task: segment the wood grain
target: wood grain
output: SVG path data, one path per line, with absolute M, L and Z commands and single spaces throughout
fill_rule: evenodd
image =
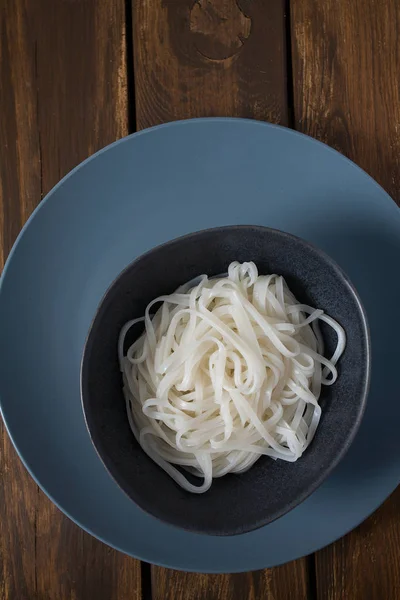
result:
M 400 95 L 399 80 L 400 58 L 400 4 L 395 0 L 324 0 L 295 0 L 291 3 L 295 122 L 296 128 L 329 144 L 351 158 L 369 173 L 400 203 Z M 356 530 L 328 548 L 316 554 L 317 598 L 362 600 L 399 599 L 400 592 L 400 488 L 375 514 Z
M 0 217 L 1 259 L 3 263 L 20 228 L 45 193 L 71 168 L 101 147 L 128 133 L 128 110 L 124 0 L 36 0 L 6 0 L 0 4 L 0 169 Z M 140 599 L 141 595 L 140 563 L 112 550 L 85 533 L 62 515 L 37 487 L 18 459 L 6 434 L 2 429 L 0 463 L 1 474 L 0 497 L 0 600 L 85 600 Z
M 153 600 L 304 600 L 308 599 L 308 584 L 303 561 L 296 561 L 277 568 L 243 574 L 219 575 L 206 575 L 185 573 L 153 567 L 152 580 Z
M 215 116 L 251 117 L 286 124 L 288 120 L 284 2 L 280 0 L 269 2 L 262 0 L 245 1 L 219 0 L 139 0 L 133 4 L 133 30 L 136 115 L 138 129 L 173 120 L 196 117 Z M 152 567 L 152 592 L 154 600 L 203 600 L 292 599 L 301 600 L 307 598 L 307 563 L 304 559 L 281 568 L 250 574 L 212 576 L 184 573 Z
M 283 0 L 268 2 L 261 0 L 197 0 L 137 0 L 133 5 L 134 65 L 137 126 L 142 128 L 168 121 L 192 117 L 215 116 L 232 116 L 249 117 L 283 123 L 287 123 L 287 105 L 284 18 Z
M 40 196 L 40 152 L 36 129 L 36 94 L 34 60 L 28 39 L 28 23 L 21 4 L 10 1 L 0 4 L 0 105 L 1 109 L 0 126 L 0 262 L 2 267 L 24 220 L 28 209 Z M 18 458 L 1 421 L 0 426 L 0 561 L 0 599 L 5 600 L 30 600 L 36 592 L 35 551 L 35 519 L 37 503 L 37 486 L 29 476 Z
M 396 0 L 355 0 L 350 3 L 345 0 L 293 0 L 291 10 L 292 24 L 293 72 L 296 128 L 331 145 L 352 159 L 376 179 L 396 201 L 400 203 L 400 95 L 399 78 L 400 56 L 400 3 Z

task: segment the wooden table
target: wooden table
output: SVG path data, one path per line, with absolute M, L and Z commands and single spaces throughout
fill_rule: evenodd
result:
M 75 165 L 103 146 L 138 129 L 181 118 L 224 115 L 265 120 L 289 126 L 324 141 L 350 157 L 375 178 L 399 202 L 400 196 L 400 0 L 0 0 L 0 235 L 2 242 L 0 259 L 3 263 L 24 221 L 51 187 Z M 62 515 L 36 486 L 20 462 L 3 428 L 0 455 L 0 557 L 0 600 L 209 600 L 400 599 L 400 487 L 364 525 L 324 550 L 281 567 L 248 574 L 211 576 L 181 573 L 147 565 L 116 552 L 89 536 Z

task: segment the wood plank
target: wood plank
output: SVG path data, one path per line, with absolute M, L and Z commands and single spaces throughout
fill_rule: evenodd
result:
M 235 2 L 228 0 L 166 0 L 139 0 L 133 4 L 133 31 L 136 116 L 138 129 L 177 119 L 210 116 L 228 116 L 256 118 L 284 124 L 288 122 L 284 1 L 246 0 Z M 221 599 L 273 598 L 277 600 L 293 598 L 300 600 L 307 597 L 307 563 L 304 559 L 281 568 L 250 574 L 212 576 L 184 573 L 152 567 L 152 586 L 153 598 L 158 600 Z
M 77 600 L 138 600 L 142 598 L 140 562 L 133 559 L 106 546 L 79 528 L 66 517 L 40 492 L 37 511 L 36 529 L 37 533 L 36 564 L 37 598 L 48 600 L 72 599 Z
M 306 571 L 303 559 L 276 568 L 242 574 L 218 575 L 210 575 L 185 573 L 153 567 L 152 580 L 153 600 L 283 600 L 295 600 L 308 599 Z
M 125 26 L 125 0 L 87 0 L 79 2 L 71 0 L 6 0 L 0 7 L 0 139 L 2 148 L 0 185 L 2 250 L 1 259 L 5 259 L 21 226 L 45 193 L 70 169 L 90 154 L 128 132 L 127 80 Z M 59 512 L 31 480 L 16 455 L 7 436 L 2 430 L 0 505 L 0 548 L 2 567 L 0 574 L 0 596 L 2 600 L 63 599 L 86 600 L 139 599 L 141 595 L 140 563 L 110 549 L 82 531 Z
M 254 118 L 287 124 L 287 102 L 284 23 L 284 0 L 269 2 L 262 0 L 243 0 L 236 2 L 229 0 L 166 0 L 139 0 L 133 4 L 134 48 L 134 69 L 137 125 L 139 129 L 163 122 L 193 117 L 216 116 L 233 116 Z
M 351 158 L 369 173 L 400 203 L 400 92 L 398 81 L 400 62 L 400 47 L 398 41 L 400 30 L 400 4 L 395 0 L 355 0 L 351 3 L 344 0 L 293 0 L 291 9 L 294 86 L 295 125 L 298 129 L 329 144 Z M 351 534 L 316 555 L 317 597 L 332 599 L 340 598 L 393 600 L 400 597 L 400 487 L 375 514 Z
M 9 0 L 0 6 L 0 153 L 0 265 L 1 269 L 24 220 L 26 207 L 40 197 L 40 178 L 39 145 L 36 133 L 36 99 L 34 59 L 28 40 L 28 23 L 21 4 Z M 0 559 L 0 599 L 5 600 L 28 600 L 36 596 L 35 552 L 35 515 L 37 503 L 37 486 L 27 473 L 16 453 L 0 419 Z
M 395 0 L 327 0 L 322 3 L 317 0 L 293 0 L 291 10 L 294 85 L 295 125 L 297 129 L 329 144 L 356 162 L 381 184 L 396 201 L 400 202 L 400 89 L 398 83 L 400 60 L 400 47 L 398 41 L 400 26 L 400 4 Z

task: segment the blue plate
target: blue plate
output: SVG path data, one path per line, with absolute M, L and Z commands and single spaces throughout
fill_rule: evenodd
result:
M 381 188 L 357 166 L 323 144 L 288 129 L 253 121 L 226 119 L 205 119 L 168 124 L 130 136 L 97 153 L 69 174 L 50 193 L 26 224 L 7 262 L 0 289 L 0 390 L 3 416 L 10 435 L 25 465 L 48 496 L 73 520 L 106 543 L 143 560 L 180 569 L 211 572 L 233 572 L 270 567 L 313 552 L 348 532 L 378 507 L 400 482 L 400 459 L 398 367 L 400 320 L 396 319 L 400 294 L 397 259 L 400 254 L 400 216 L 398 208 Z M 344 268 L 358 290 L 369 317 L 372 346 L 372 371 L 371 390 L 363 424 L 349 453 L 323 486 L 291 513 L 257 531 L 228 539 L 198 535 L 172 528 L 143 513 L 121 491 L 106 472 L 91 445 L 82 414 L 79 385 L 80 360 L 87 330 L 101 297 L 116 275 L 139 254 L 169 239 L 198 229 L 240 223 L 265 225 L 294 233 L 320 246 Z

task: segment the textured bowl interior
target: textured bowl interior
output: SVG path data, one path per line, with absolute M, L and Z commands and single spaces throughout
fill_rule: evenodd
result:
M 298 238 L 278 231 L 260 227 L 243 226 L 213 229 L 186 236 L 156 248 L 136 260 L 115 281 L 105 295 L 93 321 L 84 352 L 81 377 L 83 407 L 89 432 L 99 455 L 110 473 L 127 495 L 146 511 L 168 523 L 201 533 L 227 535 L 242 533 L 269 523 L 301 502 L 317 487 L 342 457 L 349 446 L 359 425 L 364 409 L 369 378 L 369 346 L 366 320 L 357 296 L 345 275 L 326 255 Z M 224 273 L 232 260 L 256 262 L 260 274 L 275 273 L 283 275 L 298 300 L 324 310 L 345 328 L 347 339 L 346 350 L 339 363 L 339 378 L 333 386 L 323 388 L 320 400 L 323 412 L 315 438 L 301 459 L 294 463 L 261 458 L 247 473 L 215 479 L 209 492 L 197 496 L 184 491 L 142 451 L 130 430 L 127 418 L 117 357 L 117 342 L 120 329 L 127 320 L 143 315 L 146 305 L 158 295 L 171 293 L 180 285 L 203 273 L 212 275 Z M 335 336 L 329 328 L 323 328 L 327 354 L 335 347 Z

